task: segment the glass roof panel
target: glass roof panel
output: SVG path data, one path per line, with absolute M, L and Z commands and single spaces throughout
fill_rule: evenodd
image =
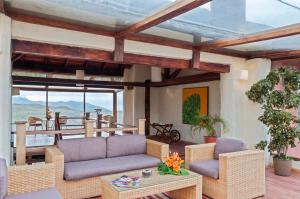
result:
M 215 39 L 228 38 L 241 36 L 247 34 L 249 34 L 293 24 L 300 23 L 300 0 L 213 0 L 213 1 L 163 23 L 159 24 L 158 27 L 190 34 L 207 37 Z
M 109 27 L 113 29 L 118 30 L 134 23 L 170 5 L 176 1 L 174 0 L 37 0 L 5 0 L 11 8 L 33 13 L 38 14 L 50 16 L 58 18 L 62 18 L 85 23 L 94 24 L 105 26 Z
M 296 50 L 300 49 L 300 35 L 296 35 L 294 36 L 284 37 L 282 38 L 274 39 L 263 41 L 246 44 L 229 47 L 227 48 L 244 51 L 249 51 L 268 50 Z

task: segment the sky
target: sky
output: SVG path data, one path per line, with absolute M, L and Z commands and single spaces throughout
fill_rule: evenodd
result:
M 86 96 L 86 102 L 92 104 L 96 106 L 101 106 L 107 108 L 111 110 L 113 105 L 113 95 L 110 93 L 87 93 Z M 67 92 L 69 93 L 57 92 L 49 92 L 49 102 L 53 102 L 62 101 L 66 102 L 67 101 L 74 101 L 83 102 L 83 93 L 73 93 Z M 20 94 L 21 97 L 25 97 L 30 100 L 33 101 L 46 101 L 46 94 L 45 92 L 35 91 L 21 91 Z M 123 97 L 122 93 L 119 93 L 117 97 L 118 97 L 117 105 L 119 110 L 123 110 Z

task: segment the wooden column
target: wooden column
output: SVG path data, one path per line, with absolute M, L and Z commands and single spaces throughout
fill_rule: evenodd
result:
M 94 137 L 94 125 L 93 127 L 94 123 L 94 120 L 85 120 L 85 137 Z
M 139 119 L 138 130 L 138 134 L 143 135 L 145 135 L 145 125 L 146 119 Z
M 150 80 L 146 80 L 145 83 L 145 121 L 146 119 L 145 124 L 145 134 L 146 136 L 150 135 L 150 91 L 151 89 L 150 84 Z
M 116 62 L 118 62 L 122 63 L 124 58 L 124 38 L 115 38 L 115 47 L 113 60 Z
M 113 94 L 113 116 L 114 122 L 118 123 L 117 122 L 117 92 L 114 91 Z
M 18 121 L 20 122 L 16 122 L 16 165 L 22 165 L 26 164 L 26 122 L 22 121 Z
M 60 130 L 60 122 L 59 120 L 60 116 L 60 112 L 55 112 L 55 130 Z

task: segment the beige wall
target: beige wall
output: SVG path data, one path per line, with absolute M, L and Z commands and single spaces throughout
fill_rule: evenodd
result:
M 0 13 L 0 157 L 6 158 L 9 163 L 10 157 L 10 143 L 11 121 L 11 52 L 10 48 L 11 40 L 11 20 L 6 16 Z

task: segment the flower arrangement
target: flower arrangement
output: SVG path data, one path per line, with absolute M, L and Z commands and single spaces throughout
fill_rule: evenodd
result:
M 185 161 L 180 158 L 178 153 L 174 152 L 173 154 L 170 154 L 165 162 L 161 162 L 158 167 L 159 174 L 162 175 L 170 174 L 173 175 L 180 175 L 182 176 L 190 174 L 188 172 L 188 171 L 182 168 L 184 162 Z

